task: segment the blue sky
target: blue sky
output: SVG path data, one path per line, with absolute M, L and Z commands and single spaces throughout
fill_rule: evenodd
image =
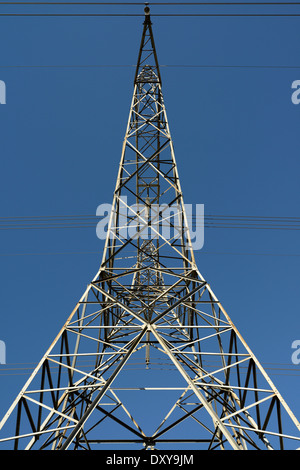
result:
M 300 68 L 213 67 L 219 65 L 300 66 L 299 17 L 221 17 L 153 17 L 153 28 L 163 83 L 163 90 L 185 202 L 205 204 L 205 214 L 299 217 L 299 149 L 300 107 L 291 103 L 292 81 L 300 79 Z M 0 17 L 0 79 L 6 83 L 6 104 L 0 106 L 1 150 L 0 218 L 11 217 L 96 214 L 98 204 L 111 203 L 133 89 L 134 70 L 141 36 L 143 17 L 97 17 L 93 18 L 57 17 Z M 300 338 L 298 297 L 300 252 L 298 231 L 277 230 L 216 229 L 206 228 L 204 248 L 195 254 L 199 269 L 210 284 L 251 349 L 266 368 L 275 384 L 299 419 L 299 367 L 291 362 L 292 342 Z M 6 343 L 7 364 L 0 366 L 0 412 L 2 416 L 24 383 L 30 368 L 39 360 L 56 335 L 99 266 L 103 244 L 96 236 L 96 226 L 89 229 L 1 230 L 0 267 L 1 288 L 0 339 Z M 171 67 L 183 65 L 208 65 L 212 67 Z M 101 67 L 81 67 L 77 65 L 101 65 Z

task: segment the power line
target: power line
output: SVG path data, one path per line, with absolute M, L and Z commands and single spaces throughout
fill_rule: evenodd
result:
M 200 227 L 226 229 L 285 230 L 293 231 L 300 230 L 300 217 L 258 216 L 224 215 L 205 215 L 204 220 L 200 220 L 193 213 L 189 221 L 193 227 Z M 41 229 L 45 230 L 54 229 L 70 229 L 93 228 L 103 219 L 99 216 L 95 215 L 55 215 L 51 216 L 40 216 L 0 217 L 0 231 L 17 230 L 32 230 Z M 176 226 L 176 215 L 175 213 L 171 222 Z M 164 222 L 166 226 L 171 226 L 169 218 Z
M 201 250 L 201 255 L 226 255 L 233 256 L 255 256 L 278 257 L 300 257 L 300 253 L 262 253 L 240 252 L 217 252 L 211 251 L 207 252 Z M 96 255 L 100 255 L 100 251 L 81 252 L 83 251 L 76 251 L 72 252 L 41 252 L 31 253 L 33 252 L 25 253 L 0 253 L 0 257 L 9 257 L 30 256 L 43 256 L 66 255 L 86 255 L 91 254 Z
M 145 5 L 145 3 L 139 2 L 111 2 L 113 3 L 107 2 L 0 2 L 0 5 L 48 5 L 46 6 L 52 5 L 56 5 L 54 6 L 61 5 L 75 5 L 88 6 L 93 5 L 98 6 L 96 5 L 115 6 L 121 6 L 126 5 L 124 6 L 132 5 L 130 6 L 137 5 Z M 168 3 L 164 3 L 166 4 L 161 4 L 164 5 L 168 5 Z
M 92 214 L 64 214 L 60 215 L 54 214 L 56 215 L 50 215 L 46 216 L 42 215 L 24 216 L 4 216 L 0 217 L 0 224 L 2 220 L 22 220 L 27 219 L 25 220 L 50 219 L 48 220 L 67 218 L 67 219 L 90 218 L 94 218 L 98 220 L 99 216 Z M 300 222 L 300 217 L 296 216 L 267 216 L 245 215 L 232 215 L 208 214 L 204 217 L 212 219 L 219 218 L 231 219 L 234 218 L 236 219 L 259 220 L 274 220 L 293 221 Z
M 68 225 L 64 224 L 50 225 L 32 225 L 30 226 L 10 226 L 0 227 L 0 230 L 32 230 L 41 229 L 45 230 L 54 229 L 74 229 L 91 228 L 95 228 L 95 224 L 88 224 Z M 257 229 L 270 230 L 281 230 L 296 231 L 300 230 L 300 226 L 296 227 L 282 226 L 261 226 L 257 225 L 227 224 L 205 224 L 204 227 L 209 228 L 237 229 L 252 229 L 259 230 Z M 196 227 L 202 227 L 202 224 L 197 224 Z
M 216 6 L 220 7 L 235 6 L 251 7 L 252 6 L 299 6 L 300 2 L 186 2 L 155 2 L 150 4 L 153 6 L 208 6 L 212 7 Z M 296 17 L 300 15 L 296 13 L 152 13 L 151 16 L 158 17 L 244 17 Z M 26 6 L 30 5 L 39 6 L 134 6 L 145 5 L 145 2 L 111 2 L 113 3 L 105 2 L 0 2 L 0 5 L 19 6 Z M 0 16 L 41 17 L 128 17 L 144 17 L 144 13 L 0 13 Z
M 25 375 L 30 373 L 36 367 L 22 367 L 10 368 L 4 366 L 4 368 L 0 367 L 0 376 L 8 376 Z M 289 367 L 263 367 L 267 370 L 270 370 L 272 374 L 277 375 L 288 375 L 296 377 L 300 375 L 299 370 Z M 176 367 L 171 364 L 167 363 L 152 363 L 152 361 L 149 365 L 149 369 L 177 371 Z M 130 363 L 130 365 L 125 366 L 127 370 L 135 370 L 138 369 L 131 366 L 141 365 L 145 363 Z M 163 368 L 150 367 L 153 365 L 159 365 L 164 366 L 166 365 L 170 367 L 169 369 Z M 81 364 L 80 367 L 81 369 L 88 368 L 92 367 L 92 365 L 86 364 L 85 365 Z M 54 370 L 59 368 L 59 366 L 50 365 L 50 369 Z M 210 368 L 214 365 L 206 363 L 204 366 L 206 368 Z M 295 372 L 292 374 L 282 374 L 281 371 L 288 372 Z M 275 366 L 281 366 L 282 364 L 278 363 L 274 363 Z M 10 372 L 12 371 L 24 371 L 22 372 Z M 241 370 L 246 367 L 240 366 Z M 22 363 L 25 365 L 31 363 Z M 144 370 L 144 368 L 140 368 L 140 370 Z M 17 362 L 16 365 L 20 365 Z M 11 363 L 6 365 L 12 365 Z M 26 370 L 28 372 L 23 372 Z M 9 371 L 9 373 L 5 372 Z
M 0 230 L 26 230 L 73 229 L 84 228 L 95 229 L 100 219 L 97 215 L 66 215 L 36 216 L 0 217 Z M 260 229 L 267 230 L 300 230 L 300 217 L 290 216 L 257 216 L 235 215 L 215 215 L 209 214 L 204 217 L 204 227 L 217 229 L 249 229 L 256 230 Z M 229 255 L 248 256 L 272 256 L 299 257 L 300 254 L 294 253 L 258 253 L 240 252 L 236 253 L 228 252 L 209 252 L 201 251 L 201 254 Z M 33 256 L 89 254 L 100 254 L 96 251 L 90 252 L 76 252 L 14 253 L 0 253 L 0 257 L 15 256 Z M 203 226 L 203 225 L 196 222 L 195 215 L 192 219 L 192 228 Z
M 62 229 L 76 229 L 95 228 L 94 224 L 86 225 L 77 225 L 69 226 L 71 225 L 49 226 L 44 226 L 22 227 L 16 227 L 0 228 L 0 230 L 37 230 L 35 229 L 47 230 L 59 228 Z M 295 228 L 275 227 L 271 227 L 249 226 L 235 226 L 207 225 L 204 227 L 208 228 L 231 229 L 247 229 L 252 230 L 250 229 L 257 230 L 259 229 L 264 230 L 280 230 L 295 231 L 299 231 L 300 227 Z M 201 225 L 197 225 L 197 227 L 201 227 Z
M 234 5 L 243 6 L 256 6 L 261 5 L 265 6 L 284 5 L 300 5 L 300 2 L 151 2 L 151 6 L 188 6 L 236 6 Z M 66 6 L 70 5 L 91 6 L 91 5 L 96 6 L 128 6 L 145 5 L 145 2 L 0 2 L 0 5 L 56 5 L 54 6 L 62 5 Z
M 197 64 L 164 64 L 159 66 L 162 68 L 246 68 L 269 69 L 299 69 L 300 65 L 228 65 L 224 64 L 220 65 L 216 64 L 211 65 Z M 65 64 L 45 64 L 41 65 L 19 64 L 14 65 L 0 65 L 0 68 L 98 68 L 131 67 L 136 67 L 136 65 L 130 64 Z
M 144 17 L 144 14 L 124 13 L 58 13 L 0 13 L 0 17 Z M 166 14 L 151 14 L 152 17 L 218 17 L 299 17 L 300 14 L 272 13 L 253 13 L 255 14 L 247 13 L 198 13 L 188 14 L 177 13 L 170 14 L 164 13 Z

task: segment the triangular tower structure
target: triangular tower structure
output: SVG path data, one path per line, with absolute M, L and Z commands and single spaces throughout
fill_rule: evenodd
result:
M 1 422 L 2 433 L 0 442 L 3 447 L 16 449 L 71 450 L 114 448 L 143 449 L 193 448 L 210 450 L 293 449 L 300 446 L 300 424 L 238 331 L 209 285 L 197 269 L 175 158 L 162 92 L 160 74 L 149 11 L 146 6 L 142 38 L 134 82 L 134 90 L 109 221 L 102 261 L 98 271 L 64 325 Z

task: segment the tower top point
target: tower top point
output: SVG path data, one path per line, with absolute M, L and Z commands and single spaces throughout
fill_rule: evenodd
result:
M 145 19 L 146 19 L 150 17 L 150 9 L 148 5 L 149 5 L 148 2 L 145 2 L 145 9 L 144 7 Z

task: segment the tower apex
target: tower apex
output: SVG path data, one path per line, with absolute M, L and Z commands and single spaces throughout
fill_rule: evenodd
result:
M 145 2 L 145 6 L 144 10 L 145 16 L 145 22 L 149 22 L 150 20 L 150 9 L 148 5 L 149 5 L 148 2 Z

